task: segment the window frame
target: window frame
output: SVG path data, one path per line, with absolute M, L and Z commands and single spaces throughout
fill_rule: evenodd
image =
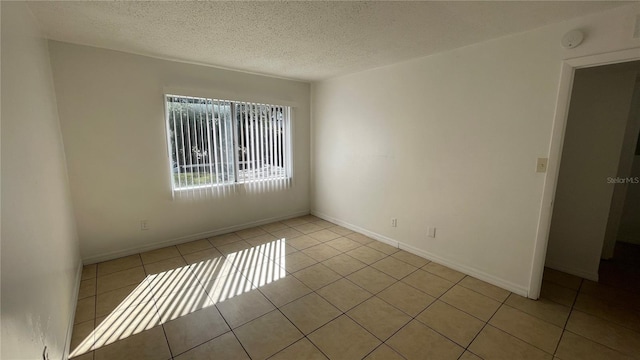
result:
M 163 97 L 165 112 L 164 120 L 166 137 L 165 138 L 169 173 L 172 195 L 185 192 L 228 187 L 246 186 L 251 184 L 277 181 L 289 184 L 293 183 L 294 165 L 294 123 L 293 119 L 294 107 L 286 102 L 278 101 L 268 103 L 261 101 L 229 100 L 216 97 L 197 95 L 185 95 L 181 92 L 164 92 Z M 174 164 L 172 153 L 172 130 L 170 125 L 169 98 L 181 98 L 194 99 L 230 104 L 233 157 L 233 181 L 225 182 L 214 182 L 202 185 L 179 186 L 175 179 L 173 170 Z M 238 155 L 240 147 L 237 128 L 239 123 L 236 107 L 241 105 L 278 107 L 282 108 L 284 132 L 283 137 L 283 166 L 285 174 L 283 177 L 265 177 L 247 180 L 246 174 L 240 182 L 239 169 L 240 158 Z M 212 131 L 208 126 L 207 131 Z

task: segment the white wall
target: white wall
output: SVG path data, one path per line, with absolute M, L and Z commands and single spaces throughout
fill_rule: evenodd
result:
M 527 294 L 541 204 L 544 174 L 535 173 L 535 158 L 548 156 L 562 60 L 567 58 L 640 46 L 640 39 L 632 39 L 635 16 L 640 13 L 638 4 L 593 16 L 574 20 L 390 66 L 327 80 L 314 85 L 312 91 L 313 176 L 312 191 L 312 212 L 359 227 L 400 243 L 428 257 L 517 292 Z M 584 44 L 573 50 L 563 50 L 559 43 L 564 32 L 580 27 L 588 33 Z M 437 227 L 437 238 L 428 240 L 426 234 L 428 225 Z M 398 218 L 398 228 L 390 228 L 391 217 Z
M 75 211 L 83 260 L 91 262 L 165 245 L 173 240 L 184 241 L 190 236 L 271 218 L 288 216 L 309 211 L 309 83 L 304 83 L 152 58 L 108 50 L 50 41 L 50 50 Z M 172 200 L 166 143 L 163 94 L 165 88 L 191 89 L 219 94 L 231 100 L 260 99 L 294 104 L 294 185 L 289 189 L 249 195 L 240 188 L 238 194 L 195 202 Z M 151 230 L 140 231 L 140 222 L 147 219 Z
M 597 274 L 611 207 L 615 184 L 607 179 L 626 175 L 619 172 L 620 157 L 627 126 L 637 71 L 626 67 L 610 66 L 605 68 L 589 68 L 576 71 L 568 117 L 550 231 L 546 262 L 547 266 L 587 278 L 597 280 Z M 630 158 L 632 149 L 628 149 Z
M 2 342 L 1 359 L 41 359 L 45 344 L 51 359 L 61 359 L 65 351 L 66 338 L 74 311 L 80 257 L 65 165 L 65 160 L 46 39 L 42 38 L 36 22 L 25 4 L 1 2 L 1 35 L 1 85 L 2 101 L 1 148 L 2 174 L 1 193 L 2 201 L 1 290 Z

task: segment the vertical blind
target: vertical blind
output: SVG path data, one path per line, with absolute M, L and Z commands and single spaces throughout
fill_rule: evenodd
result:
M 290 107 L 284 106 L 172 95 L 165 95 L 166 109 L 168 149 L 170 155 L 172 192 L 186 190 L 199 191 L 218 188 L 224 185 L 258 182 L 288 180 L 291 176 L 291 158 Z

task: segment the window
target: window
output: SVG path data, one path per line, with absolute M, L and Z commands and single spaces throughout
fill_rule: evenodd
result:
M 242 183 L 276 180 L 288 180 L 291 176 L 291 162 L 290 107 L 283 106 L 170 95 L 166 95 L 166 121 L 173 190 L 197 189 Z

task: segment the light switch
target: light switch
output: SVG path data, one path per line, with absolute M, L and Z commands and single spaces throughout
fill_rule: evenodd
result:
M 539 173 L 544 173 L 548 170 L 547 169 L 548 158 L 539 158 L 537 159 L 536 172 Z

